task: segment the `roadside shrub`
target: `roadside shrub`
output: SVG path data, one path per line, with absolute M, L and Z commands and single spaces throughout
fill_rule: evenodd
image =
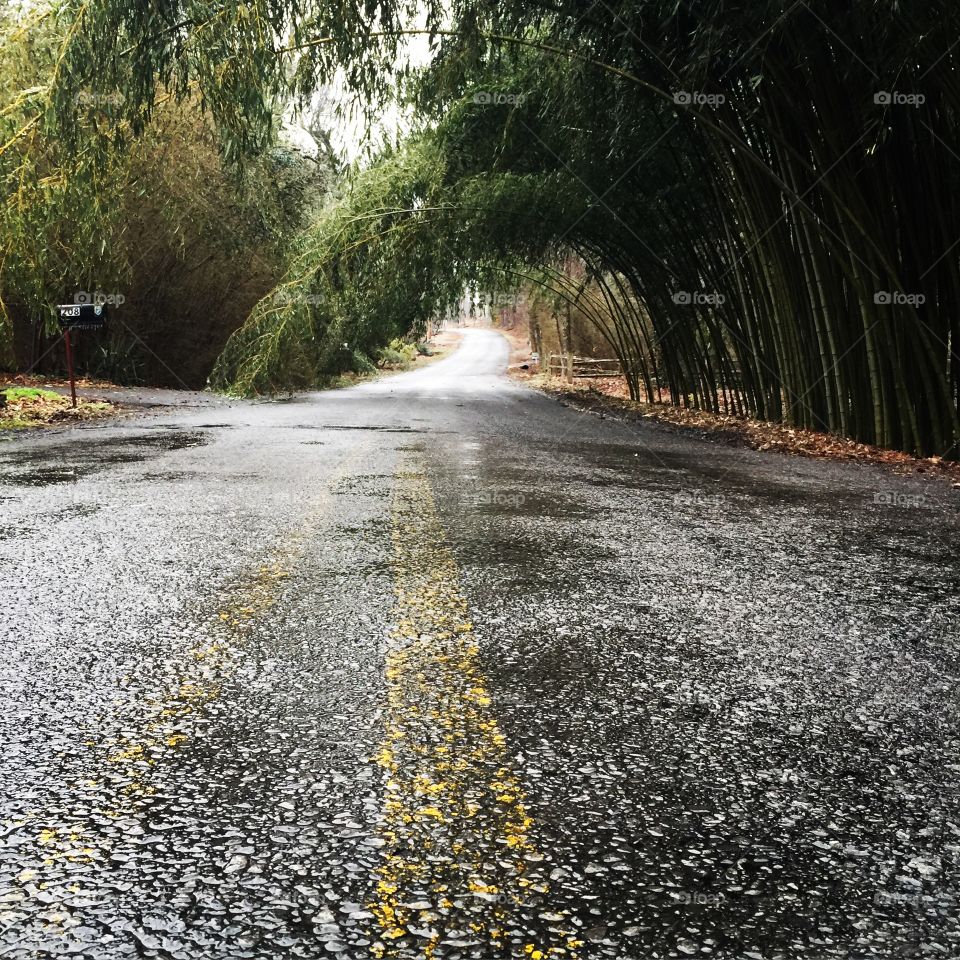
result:
M 405 369 L 408 365 L 408 361 L 402 353 L 389 346 L 381 349 L 378 353 L 378 365 L 382 368 L 394 368 Z
M 377 367 L 362 351 L 354 351 L 352 355 L 353 364 L 352 368 L 355 373 L 372 373 L 376 371 Z
M 393 340 L 385 347 L 378 350 L 378 363 L 381 368 L 388 368 L 407 369 L 414 360 L 418 354 L 417 347 L 398 338 Z

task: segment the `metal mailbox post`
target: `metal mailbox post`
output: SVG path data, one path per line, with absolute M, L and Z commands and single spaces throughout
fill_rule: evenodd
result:
M 106 306 L 101 304 L 74 304 L 57 305 L 58 319 L 59 323 L 64 332 L 66 356 L 71 389 L 72 407 L 76 408 L 77 404 L 73 355 L 72 333 L 73 329 L 101 329 L 105 325 L 107 314 Z

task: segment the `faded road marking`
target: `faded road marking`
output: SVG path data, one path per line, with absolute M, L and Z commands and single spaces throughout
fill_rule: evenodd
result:
M 203 631 L 203 639 L 181 653 L 172 684 L 145 696 L 135 711 L 118 718 L 123 730 L 110 738 L 86 741 L 83 745 L 99 755 L 92 765 L 94 777 L 77 786 L 77 814 L 65 817 L 62 806 L 52 811 L 38 810 L 0 824 L 2 836 L 14 833 L 28 834 L 33 843 L 32 857 L 15 879 L 15 884 L 0 896 L 0 923 L 7 923 L 24 902 L 43 905 L 43 932 L 66 937 L 72 927 L 83 925 L 64 901 L 87 888 L 85 871 L 101 871 L 112 854 L 117 854 L 115 838 L 90 826 L 90 817 L 134 825 L 155 793 L 155 771 L 161 763 L 170 761 L 194 734 L 194 721 L 203 711 L 204 706 L 219 697 L 222 686 L 234 672 L 241 653 L 270 609 L 276 604 L 321 519 L 329 512 L 331 497 L 327 487 L 342 476 L 356 457 L 348 457 L 313 499 L 303 523 L 268 552 L 262 564 L 226 591 Z M 97 798 L 87 811 L 88 797 Z

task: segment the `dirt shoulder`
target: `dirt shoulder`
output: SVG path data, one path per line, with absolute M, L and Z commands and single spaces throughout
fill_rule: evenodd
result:
M 105 398 L 93 396 L 78 396 L 77 406 L 73 408 L 69 395 L 69 386 L 65 391 L 57 384 L 39 378 L 18 376 L 14 378 L 0 380 L 0 432 L 24 430 L 42 427 L 57 426 L 109 417 L 119 412 L 119 407 Z
M 208 392 L 141 386 L 132 387 L 122 386 L 107 381 L 81 378 L 76 381 L 77 409 L 71 407 L 69 380 L 20 374 L 0 376 L 0 395 L 7 399 L 6 405 L 0 408 L 0 434 L 9 438 L 25 431 L 37 428 L 62 428 L 77 424 L 114 417 L 139 415 L 171 408 L 192 408 L 230 406 L 239 401 Z

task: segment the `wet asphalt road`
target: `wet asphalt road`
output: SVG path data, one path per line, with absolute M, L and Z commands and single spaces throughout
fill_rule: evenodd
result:
M 3 703 L 0 707 L 0 957 L 215 958 L 760 958 L 960 957 L 959 499 L 951 489 L 864 468 L 757 453 L 575 412 L 502 378 L 508 348 L 493 332 L 471 331 L 456 355 L 414 373 L 284 403 L 189 409 L 0 444 L 0 564 Z

